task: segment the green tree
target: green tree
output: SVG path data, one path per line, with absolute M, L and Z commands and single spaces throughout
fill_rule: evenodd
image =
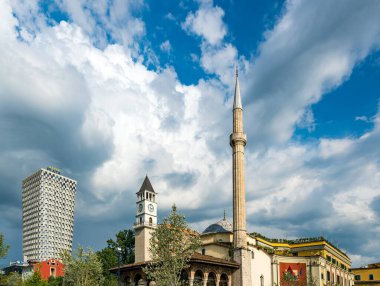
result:
M 135 249 L 135 235 L 133 230 L 127 229 L 126 230 L 122 230 L 117 233 L 116 236 L 116 241 L 115 241 L 111 239 L 107 240 L 107 247 L 112 249 L 115 251 L 115 255 L 117 255 L 116 250 L 117 252 L 117 248 L 121 248 L 120 255 L 120 259 L 122 264 L 134 263 Z
M 13 272 L 9 274 L 7 278 L 7 285 L 10 286 L 23 286 L 22 278 L 20 274 L 16 272 Z
M 102 265 L 103 275 L 105 277 L 105 281 L 106 281 L 105 285 L 107 285 L 108 281 L 115 279 L 114 274 L 110 273 L 109 269 L 118 265 L 118 258 L 115 250 L 108 247 L 107 247 L 96 253 Z
M 9 245 L 5 245 L 4 242 L 4 238 L 2 233 L 0 233 L 0 259 L 1 259 L 7 256 L 7 254 L 9 249 Z
M 134 232 L 131 230 L 121 230 L 115 235 L 116 239 L 115 240 L 111 239 L 107 240 L 107 247 L 101 250 L 96 253 L 102 264 L 103 271 L 103 275 L 105 278 L 105 286 L 114 285 L 117 280 L 114 274 L 110 273 L 108 269 L 118 266 L 118 259 L 120 254 L 120 263 L 123 264 L 134 263 L 135 243 Z M 118 252 L 118 248 L 121 249 L 120 253 Z
M 76 251 L 74 256 L 67 252 L 63 253 L 63 263 L 65 266 L 65 274 L 63 280 L 63 286 L 85 286 L 102 285 L 104 282 L 104 278 L 102 274 L 102 265 L 97 255 L 89 248 L 86 252 L 82 247 L 78 247 Z
M 40 271 L 39 270 L 35 270 L 32 276 L 31 276 L 25 280 L 24 285 L 27 286 L 48 286 L 47 281 L 42 280 Z
M 181 285 L 180 276 L 181 270 L 189 267 L 188 263 L 191 257 L 201 244 L 199 235 L 193 231 L 189 229 L 184 216 L 178 213 L 175 205 L 173 205 L 172 210 L 168 217 L 164 218 L 163 223 L 158 226 L 152 234 L 150 241 L 150 249 L 152 257 L 152 261 L 144 268 L 144 272 L 153 280 L 155 281 L 157 286 L 174 286 Z
M 62 276 L 58 277 L 56 277 L 50 276 L 48 280 L 48 286 L 63 286 L 63 278 Z

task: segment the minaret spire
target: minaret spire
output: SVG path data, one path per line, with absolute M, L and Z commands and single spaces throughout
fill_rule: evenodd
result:
M 233 236 L 234 260 L 240 263 L 240 268 L 234 273 L 232 285 L 247 286 L 251 286 L 251 280 L 250 267 L 251 258 L 247 243 L 246 216 L 245 182 L 244 151 L 247 140 L 243 128 L 243 110 L 241 100 L 237 67 L 236 70 L 236 77 L 233 110 L 233 131 L 230 137 L 230 143 L 233 153 L 232 155 L 233 159 Z
M 242 110 L 242 106 L 240 93 L 240 89 L 238 77 L 238 69 L 236 65 L 235 78 L 235 87 L 234 100 L 233 109 L 237 108 L 241 108 Z

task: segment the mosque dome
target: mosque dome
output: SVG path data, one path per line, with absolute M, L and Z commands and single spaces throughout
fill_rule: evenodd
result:
M 232 224 L 229 222 L 224 218 L 224 219 L 212 224 L 206 228 L 203 232 L 203 234 L 210 233 L 232 233 L 233 227 L 232 229 Z

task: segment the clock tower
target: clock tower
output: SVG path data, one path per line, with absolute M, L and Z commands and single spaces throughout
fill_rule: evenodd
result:
M 136 193 L 137 197 L 136 206 L 136 221 L 134 225 L 135 233 L 135 262 L 142 262 L 151 260 L 149 248 L 150 239 L 152 231 L 156 228 L 157 224 L 157 207 L 156 198 L 157 194 L 154 190 L 149 180 L 148 176 L 146 176 L 140 190 Z

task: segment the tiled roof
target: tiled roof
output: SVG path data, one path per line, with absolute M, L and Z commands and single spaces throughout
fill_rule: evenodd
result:
M 235 268 L 239 268 L 240 265 L 236 262 L 218 258 L 212 256 L 199 254 L 200 253 L 194 253 L 190 261 L 190 263 L 194 262 L 201 263 L 218 265 L 228 267 Z M 143 267 L 149 263 L 151 261 L 145 261 L 143 262 L 134 263 L 130 264 L 122 265 L 120 267 L 121 270 L 126 269 L 139 269 Z M 109 270 L 114 273 L 118 271 L 118 267 L 114 267 Z

